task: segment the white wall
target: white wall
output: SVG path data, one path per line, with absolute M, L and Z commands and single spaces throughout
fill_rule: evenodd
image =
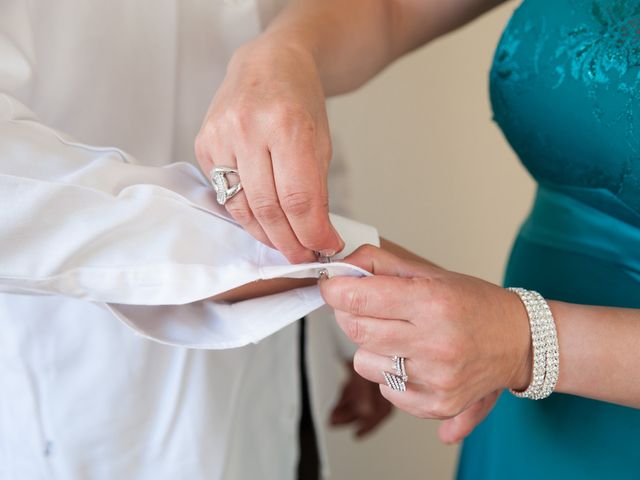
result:
M 493 53 L 502 29 L 516 4 L 510 3 L 480 20 L 400 61 L 358 92 L 333 100 L 330 110 L 332 129 L 339 141 L 336 147 L 348 159 L 350 179 L 350 202 L 354 218 L 377 226 L 382 235 L 445 267 L 500 283 L 506 258 L 516 230 L 527 212 L 533 192 L 533 184 L 492 122 L 488 96 L 488 74 Z M 439 444 L 435 434 L 437 423 L 398 414 L 376 434 L 365 442 L 353 442 L 347 432 L 334 432 L 330 438 L 335 480 L 384 479 L 446 479 L 453 475 L 458 449 Z

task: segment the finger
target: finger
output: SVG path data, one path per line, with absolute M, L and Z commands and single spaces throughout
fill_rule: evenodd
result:
M 411 383 L 407 383 L 407 387 L 406 391 L 395 391 L 385 384 L 379 386 L 382 396 L 398 408 L 410 414 L 419 418 L 430 419 L 443 419 L 434 412 L 431 412 L 428 407 L 433 399 L 433 393 L 423 386 Z
M 325 164 L 317 159 L 316 141 L 314 133 L 315 128 L 301 122 L 287 140 L 271 146 L 270 152 L 273 163 L 273 170 L 277 194 L 281 205 L 297 238 L 304 247 L 313 251 L 323 251 L 330 256 L 344 249 L 344 242 L 330 223 L 328 207 L 328 195 L 326 183 L 327 171 L 321 171 L 320 165 Z
M 448 444 L 454 444 L 459 442 L 471 433 L 479 423 L 483 421 L 489 413 L 495 404 L 499 396 L 500 392 L 496 391 L 476 402 L 460 414 L 443 422 L 438 429 L 438 434 L 442 442 Z
M 355 316 L 345 312 L 336 311 L 335 315 L 337 323 L 351 341 L 367 350 L 380 355 L 392 356 L 393 355 L 410 356 L 411 352 L 409 348 L 415 335 L 416 327 L 408 322 L 397 320 L 384 320 L 375 318 Z
M 384 276 L 358 278 L 354 277 L 336 277 L 324 280 L 320 284 L 321 293 L 326 302 L 335 309 L 341 311 L 360 316 L 410 321 L 420 315 L 421 311 L 418 300 L 425 296 L 427 292 L 421 291 L 420 284 L 414 279 Z
M 422 262 L 412 261 L 401 258 L 392 253 L 377 247 L 370 245 L 363 245 L 357 249 L 351 254 L 344 259 L 344 261 L 355 265 L 376 275 L 381 275 L 403 277 L 424 277 L 436 272 L 440 267 Z
M 304 247 L 298 240 L 292 229 L 286 216 L 280 205 L 275 186 L 269 153 L 266 149 L 261 151 L 247 152 L 238 155 L 238 169 L 242 178 L 244 192 L 253 216 L 257 221 L 275 248 L 279 250 L 291 263 L 301 263 L 307 261 L 313 261 L 315 257 L 312 251 Z
M 226 202 L 225 207 L 228 212 L 235 221 L 253 237 L 262 243 L 272 248 L 275 248 L 273 244 L 256 219 L 253 215 L 244 192 L 241 191 Z
M 377 354 L 363 348 L 359 348 L 354 355 L 354 369 L 359 375 L 373 383 L 382 384 L 386 383 L 382 372 L 388 372 L 396 374 L 394 361 L 389 356 Z M 407 376 L 414 383 L 419 383 L 414 381 L 416 377 L 409 373 L 416 371 L 410 359 L 406 357 L 405 362 L 405 369 Z
M 272 243 L 254 216 L 250 208 L 243 191 L 241 191 L 233 197 L 227 200 L 224 206 L 233 219 L 251 235 L 259 241 L 268 246 L 274 248 Z M 210 172 L 215 166 L 237 168 L 237 163 L 233 154 L 227 152 L 220 148 L 215 149 L 211 148 L 204 153 L 198 153 L 198 160 L 202 168 L 206 168 L 206 172 L 207 178 L 210 178 Z M 212 195 L 215 195 L 213 188 Z

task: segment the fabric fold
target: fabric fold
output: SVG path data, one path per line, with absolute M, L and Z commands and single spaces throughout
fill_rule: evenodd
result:
M 317 277 L 320 269 L 327 269 L 330 275 L 365 275 L 364 271 L 344 263 L 291 265 L 282 254 L 259 243 L 231 219 L 224 208 L 216 203 L 214 192 L 196 167 L 185 162 L 161 167 L 142 166 L 121 150 L 81 144 L 41 124 L 27 108 L 7 95 L 1 95 L 4 103 L 0 113 L 0 203 L 11 207 L 0 209 L 0 292 L 19 294 L 61 295 L 105 305 L 117 317 L 142 335 L 164 343 L 202 348 L 229 348 L 256 342 L 319 307 L 323 302 L 315 289 L 303 289 L 230 305 L 214 303 L 208 298 L 256 280 L 280 277 L 304 278 Z M 378 244 L 377 230 L 333 214 L 330 218 L 347 243 L 342 257 L 364 243 Z

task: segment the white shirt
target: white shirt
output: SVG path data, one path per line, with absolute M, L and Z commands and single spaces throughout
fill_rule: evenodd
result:
M 218 206 L 206 181 L 191 163 L 193 139 L 233 49 L 256 34 L 277 6 L 274 2 L 204 0 L 109 2 L 0 0 L 0 461 L 0 479 L 250 479 L 286 479 L 294 476 L 298 414 L 297 329 L 286 326 L 323 304 L 315 286 L 231 305 L 209 302 L 208 297 L 256 279 L 283 276 L 316 276 L 320 268 L 329 268 L 331 274 L 365 274 L 346 264 L 290 266 L 279 253 L 259 244 L 229 219 L 224 209 Z M 362 243 L 376 243 L 376 230 L 336 216 L 332 220 L 348 244 L 345 254 Z M 313 406 L 321 426 L 332 395 L 326 394 Z M 321 324 L 318 320 L 310 322 L 312 333 Z M 183 348 L 228 349 L 217 351 Z

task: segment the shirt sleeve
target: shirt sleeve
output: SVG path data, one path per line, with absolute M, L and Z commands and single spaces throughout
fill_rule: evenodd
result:
M 137 164 L 134 159 L 118 149 L 95 147 L 78 143 L 39 123 L 28 109 L 7 95 L 1 94 L 0 99 L 0 262 L 0 291 L 18 294 L 56 294 L 104 304 L 114 315 L 143 335 L 166 343 L 205 348 L 230 348 L 259 340 L 312 311 L 323 303 L 315 286 L 233 304 L 220 304 L 205 299 L 254 280 L 281 277 L 315 277 L 323 267 L 332 275 L 364 275 L 363 271 L 343 263 L 290 265 L 280 253 L 259 243 L 227 217 L 226 211 L 216 203 L 212 190 L 197 169 L 189 163 L 177 163 L 162 167 L 149 167 Z M 338 216 L 331 219 L 346 240 L 345 254 L 362 244 L 378 242 L 375 229 Z
M 61 295 L 100 304 L 142 335 L 166 343 L 204 348 L 228 348 L 256 342 L 323 304 L 316 288 L 307 288 L 229 305 L 206 300 L 214 295 L 261 278 L 316 276 L 320 268 L 328 268 L 330 275 L 365 273 L 345 264 L 291 266 L 281 254 L 257 242 L 229 218 L 225 209 L 218 205 L 205 178 L 191 164 L 177 163 L 161 167 L 146 167 L 120 149 L 83 144 L 41 123 L 31 110 L 17 99 L 27 99 L 34 80 L 36 59 L 32 51 L 28 12 L 23 2 L 8 1 L 0 18 L 0 292 L 15 294 Z M 352 249 L 359 244 L 378 242 L 375 230 L 336 216 L 331 218 Z

